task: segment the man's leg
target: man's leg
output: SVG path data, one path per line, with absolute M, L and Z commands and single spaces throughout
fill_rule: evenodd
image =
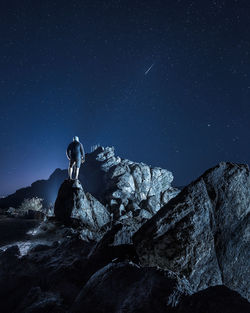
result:
M 78 180 L 79 172 L 81 164 L 81 159 L 77 159 L 75 163 L 75 179 Z
M 78 180 L 79 173 L 79 169 L 81 168 L 77 167 L 76 168 L 76 172 L 75 179 Z
M 74 163 L 69 165 L 68 171 L 69 179 L 72 179 L 73 169 L 74 164 L 75 162 Z
M 69 179 L 72 179 L 73 168 L 69 166 L 68 171 Z

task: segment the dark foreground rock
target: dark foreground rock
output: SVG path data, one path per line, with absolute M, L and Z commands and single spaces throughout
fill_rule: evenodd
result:
M 137 165 L 114 158 L 112 149 L 100 149 L 95 152 L 106 175 L 104 181 L 111 179 L 113 183 L 105 190 L 111 197 L 102 203 L 94 195 L 84 191 L 80 181 L 64 181 L 59 190 L 55 207 L 55 216 L 47 218 L 39 227 L 29 231 L 29 240 L 9 247 L 0 247 L 0 295 L 1 313 L 69 313 L 86 312 L 131 313 L 164 312 L 181 313 L 200 312 L 204 313 L 219 312 L 245 312 L 249 307 L 249 303 L 238 294 L 222 286 L 214 286 L 225 284 L 245 297 L 248 297 L 249 283 L 247 274 L 249 267 L 248 244 L 249 240 L 249 170 L 247 166 L 228 163 L 222 163 L 206 172 L 169 202 L 165 188 L 170 188 L 171 175 L 157 169 L 149 170 L 143 165 Z M 156 194 L 161 195 L 168 203 L 160 209 L 162 202 Z
M 188 286 L 179 281 L 173 274 L 152 268 L 142 268 L 131 262 L 124 262 L 122 263 L 111 263 L 97 272 L 91 277 L 78 296 L 70 311 L 75 313 L 79 313 L 83 311 L 90 313 L 102 313 L 106 312 L 113 313 L 123 312 L 130 313 L 140 312 L 149 313 L 153 312 L 160 313 L 173 312 L 173 307 L 180 297 L 188 293 Z
M 48 231 L 42 234 L 43 239 L 47 235 L 48 244 L 40 244 L 35 246 L 25 255 L 21 256 L 18 246 L 13 246 L 4 251 L 0 251 L 0 293 L 1 313 L 18 312 L 67 312 L 83 287 L 88 281 L 93 274 L 114 260 L 121 262 L 126 260 L 137 261 L 133 247 L 128 245 L 115 246 L 108 246 L 114 235 L 114 231 L 108 232 L 100 242 L 90 241 L 86 242 L 81 239 L 81 232 L 68 227 L 59 225 L 54 227 L 47 225 Z M 57 238 L 57 240 L 49 242 L 49 238 Z
M 142 265 L 147 266 L 158 266 L 162 268 L 169 269 L 188 279 L 195 291 L 201 290 L 214 285 L 223 284 L 237 291 L 243 296 L 249 298 L 250 282 L 247 274 L 249 267 L 249 229 L 250 191 L 249 169 L 247 165 L 242 165 L 223 162 L 206 172 L 198 179 L 182 190 L 180 194 L 163 207 L 154 217 L 144 224 L 134 236 L 134 243 Z
M 177 308 L 176 313 L 223 313 L 249 313 L 250 305 L 248 301 L 240 296 L 237 292 L 233 291 L 228 288 L 224 286 L 213 286 L 215 287 L 210 287 L 191 296 L 185 297 L 180 303 Z
M 29 236 L 27 233 L 40 224 L 38 220 L 27 220 L 19 218 L 3 218 L 5 219 L 0 219 L 0 247 L 4 245 L 10 244 L 17 241 L 24 240 L 28 240 Z

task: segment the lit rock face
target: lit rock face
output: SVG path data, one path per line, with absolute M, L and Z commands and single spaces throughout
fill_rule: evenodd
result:
M 136 203 L 141 208 L 145 208 L 152 214 L 156 213 L 162 206 L 179 193 L 179 190 L 171 186 L 171 182 L 173 181 L 173 176 L 171 172 L 157 167 L 153 168 L 141 162 L 139 163 L 133 162 L 127 159 L 123 159 L 115 156 L 113 147 L 99 147 L 100 151 L 96 157 L 97 161 L 101 162 L 101 169 L 106 172 L 105 179 L 105 199 L 116 214 L 120 214 L 121 211 L 129 210 L 128 204 Z
M 100 169 L 105 172 L 104 179 L 104 189 L 102 198 L 102 202 L 107 204 L 112 215 L 112 220 L 114 224 L 121 223 L 123 226 L 116 235 L 113 245 L 126 244 L 132 244 L 132 235 L 166 203 L 180 192 L 177 188 L 173 188 L 171 184 L 173 177 L 172 173 L 164 169 L 157 167 L 153 168 L 143 163 L 138 163 L 115 156 L 113 147 L 99 147 L 93 153 Z
M 169 269 L 188 278 L 195 292 L 214 285 L 223 284 L 237 291 L 244 297 L 249 298 L 250 283 L 247 273 L 249 266 L 249 226 L 250 192 L 249 167 L 244 165 L 223 162 L 205 172 L 202 176 L 182 190 L 183 191 L 168 203 L 151 219 L 143 225 L 133 238 L 136 249 L 141 262 L 145 266 L 158 266 L 162 268 Z
M 99 239 L 102 237 L 104 228 L 107 227 L 110 222 L 110 215 L 107 209 L 96 199 L 89 193 L 84 192 L 80 181 L 65 180 L 62 184 L 59 190 L 54 209 L 55 218 L 60 221 L 64 223 L 70 223 L 72 218 L 79 220 L 81 224 L 82 228 L 82 235 L 83 239 Z

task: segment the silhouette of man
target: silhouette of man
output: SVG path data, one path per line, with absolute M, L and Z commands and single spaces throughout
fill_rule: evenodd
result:
M 69 179 L 73 180 L 72 179 L 73 169 L 74 164 L 76 168 L 75 180 L 78 180 L 79 172 L 79 171 L 81 164 L 85 162 L 85 154 L 83 146 L 80 142 L 78 136 L 74 136 L 73 138 L 73 142 L 70 143 L 66 151 L 67 158 L 70 160 L 68 170 Z

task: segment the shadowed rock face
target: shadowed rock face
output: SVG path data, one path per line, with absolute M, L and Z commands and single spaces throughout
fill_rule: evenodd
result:
M 84 192 L 80 181 L 65 180 L 59 189 L 57 198 L 55 204 L 54 210 L 55 218 L 59 221 L 63 222 L 67 225 L 71 223 L 71 218 L 74 218 L 81 222 L 81 227 L 83 230 L 82 236 L 86 236 L 90 239 L 100 239 L 104 233 L 102 231 L 102 227 L 107 226 L 110 222 L 110 214 L 106 208 L 94 197 L 90 194 Z
M 79 238 L 80 233 L 68 227 L 63 227 L 46 221 L 43 226 L 45 230 L 39 235 L 35 235 L 43 238 L 47 238 L 47 244 L 37 245 L 30 250 L 27 255 L 20 257 L 18 246 L 13 246 L 4 251 L 0 251 L 0 291 L 1 313 L 40 312 L 71 312 L 67 309 L 71 306 L 78 294 L 93 274 L 114 260 L 119 259 L 121 262 L 127 259 L 135 260 L 134 253 L 132 247 L 126 246 L 115 247 L 109 246 L 109 242 L 112 237 L 112 233 L 101 240 L 97 246 L 94 241 L 88 242 L 84 241 Z M 52 235 L 57 232 L 57 239 Z
M 249 267 L 249 226 L 250 190 L 249 169 L 247 165 L 241 165 L 224 162 L 205 172 L 202 176 L 182 190 L 180 194 L 165 205 L 153 218 L 146 222 L 134 236 L 134 243 L 141 262 L 145 266 L 157 266 L 174 271 L 188 278 L 195 291 L 201 290 L 209 286 L 223 284 L 237 291 L 242 295 L 249 298 L 250 283 L 246 273 Z
M 193 295 L 184 298 L 179 304 L 175 313 L 223 313 L 249 313 L 249 305 L 248 301 L 240 296 L 237 292 L 233 291 L 228 288 L 224 286 L 217 286 L 213 287 L 210 287 Z
M 79 313 L 83 311 L 90 313 L 99 313 L 106 312 L 113 313 L 124 312 L 128 313 L 141 312 L 149 313 L 154 312 L 159 313 L 174 312 L 173 305 L 185 291 L 188 292 L 188 286 L 182 285 L 181 287 L 176 277 L 170 273 L 152 268 L 142 268 L 130 262 L 124 262 L 122 263 L 111 263 L 97 272 L 91 277 L 78 296 L 70 311 L 73 313 Z

